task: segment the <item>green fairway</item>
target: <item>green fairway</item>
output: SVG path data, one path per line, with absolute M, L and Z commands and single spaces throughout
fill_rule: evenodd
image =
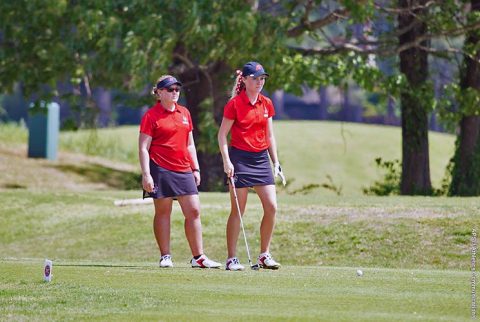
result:
M 52 318 L 56 320 L 80 320 L 93 319 L 196 321 L 229 319 L 246 321 L 258 319 L 270 321 L 294 320 L 357 321 L 466 321 L 470 314 L 470 240 L 472 228 L 479 227 L 478 198 L 371 197 L 351 198 L 311 198 L 307 196 L 279 196 L 279 213 L 271 252 L 284 266 L 278 271 L 262 271 L 228 272 L 223 270 L 198 270 L 189 268 L 187 262 L 191 257 L 183 232 L 183 221 L 178 206 L 174 207 L 172 226 L 172 251 L 175 267 L 171 269 L 158 269 L 158 252 L 152 233 L 152 205 L 114 207 L 113 200 L 139 197 L 136 191 L 67 192 L 29 191 L 28 198 L 14 190 L 1 192 L 2 215 L 0 221 L 0 315 L 8 320 L 32 320 Z M 201 193 L 205 252 L 212 258 L 223 262 L 225 258 L 225 224 L 228 213 L 228 195 L 223 193 Z M 259 201 L 252 194 L 245 219 L 247 234 L 253 255 L 258 253 L 259 222 L 261 217 Z M 43 261 L 46 257 L 54 261 L 53 280 L 49 285 L 42 282 Z M 239 258 L 247 264 L 244 245 L 239 241 Z M 357 268 L 364 271 L 362 278 L 356 275 Z
M 53 266 L 53 280 L 49 283 L 42 282 L 42 260 L 5 260 L 0 262 L 2 273 L 0 277 L 0 315 L 3 319 L 20 320 L 114 320 L 209 321 L 227 320 L 236 321 L 400 321 L 466 321 L 470 318 L 469 272 L 425 270 L 365 269 L 362 277 L 357 276 L 354 268 L 342 267 L 287 266 L 277 271 L 258 271 L 230 272 L 222 270 L 201 270 L 189 268 L 184 264 L 171 269 L 160 269 L 150 264 L 129 262 L 113 264 L 106 262 L 81 263 L 58 260 Z
M 380 126 L 350 123 L 311 121 L 275 121 L 275 130 L 280 158 L 287 178 L 291 182 L 288 188 L 289 192 L 301 189 L 306 186 L 328 184 L 334 186 L 345 196 L 362 195 L 362 188 L 370 186 L 385 174 L 375 165 L 375 159 L 379 157 L 385 160 L 401 159 L 401 131 L 399 127 Z M 59 146 L 61 150 L 79 153 L 93 157 L 102 157 L 112 161 L 127 163 L 131 166 L 131 171 L 139 172 L 137 145 L 138 137 L 138 126 L 124 126 L 120 127 L 91 130 L 82 130 L 75 132 L 61 132 Z M 431 178 L 433 186 L 439 189 L 441 181 L 445 174 L 445 168 L 454 151 L 454 135 L 429 132 Z M 28 136 L 26 129 L 11 125 L 0 125 L 0 147 L 4 144 L 26 144 Z M 92 173 L 97 169 L 90 167 L 79 167 L 75 164 L 62 169 L 76 173 Z M 334 191 L 321 188 L 316 188 L 309 193 L 331 196 L 336 195 Z M 22 148 L 23 154 L 26 148 Z
M 361 266 L 370 267 L 444 269 L 469 269 L 470 240 L 472 229 L 480 227 L 479 198 L 371 197 L 346 198 L 336 197 L 318 197 L 281 195 L 279 199 L 277 224 L 271 251 L 280 262 L 289 265 Z M 0 193 L 2 212 L 0 219 L 0 253 L 2 257 L 49 257 L 53 259 L 111 261 L 128 262 L 135 261 L 154 262 L 159 259 L 152 231 L 153 205 L 114 207 L 113 200 L 139 198 L 139 191 L 56 192 L 38 191 L 28 191 L 28 199 L 16 189 Z M 225 260 L 225 226 L 229 211 L 229 199 L 226 193 L 201 193 L 203 233 L 206 254 L 221 261 Z M 246 211 L 244 223 L 253 255 L 257 256 L 259 249 L 259 227 L 262 214 L 259 199 L 252 193 Z M 183 218 L 179 206 L 175 202 L 172 217 L 172 248 L 174 260 L 185 262 L 191 257 L 183 231 Z M 239 242 L 239 257 L 246 263 L 244 244 Z

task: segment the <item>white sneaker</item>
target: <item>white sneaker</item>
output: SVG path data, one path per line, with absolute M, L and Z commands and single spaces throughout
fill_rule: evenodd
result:
M 270 253 L 261 253 L 258 258 L 257 263 L 259 266 L 259 267 L 267 269 L 274 269 L 272 270 L 278 269 L 281 265 L 278 263 L 272 258 Z
M 211 260 L 205 255 L 203 253 L 199 259 L 192 258 L 191 262 L 192 268 L 220 268 L 221 266 L 221 264 L 217 262 Z
M 227 259 L 225 267 L 226 270 L 236 271 L 240 271 L 244 270 L 244 266 L 240 264 L 240 263 L 237 257 L 233 257 L 228 259 Z
M 159 266 L 162 268 L 173 267 L 173 263 L 171 259 L 171 255 L 168 254 L 166 255 L 161 256 L 159 263 Z

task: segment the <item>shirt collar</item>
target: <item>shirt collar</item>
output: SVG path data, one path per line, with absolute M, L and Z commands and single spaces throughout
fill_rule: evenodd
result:
M 156 101 L 158 102 L 153 106 L 161 113 L 170 113 L 177 112 L 181 113 L 181 112 L 178 107 L 178 105 L 179 104 L 175 103 L 175 109 L 174 111 L 170 111 L 164 108 L 160 101 Z
M 241 91 L 239 95 L 242 100 L 245 104 L 248 104 L 253 106 L 255 106 L 251 104 L 249 99 L 246 93 L 246 91 L 245 89 Z M 257 100 L 255 104 L 256 105 L 258 103 L 262 103 L 263 101 L 263 95 L 259 93 Z

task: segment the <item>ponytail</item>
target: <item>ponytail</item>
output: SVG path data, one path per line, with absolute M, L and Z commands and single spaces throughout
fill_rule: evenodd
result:
M 234 85 L 231 92 L 231 98 L 233 98 L 239 94 L 245 87 L 245 85 L 242 77 L 242 73 L 240 70 L 236 70 L 236 76 Z

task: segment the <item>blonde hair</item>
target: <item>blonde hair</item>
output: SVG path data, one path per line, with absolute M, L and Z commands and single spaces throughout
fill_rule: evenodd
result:
M 158 101 L 159 99 L 158 90 L 156 86 L 156 84 L 157 84 L 163 80 L 170 77 L 174 77 L 170 75 L 163 75 L 159 77 L 154 87 L 152 88 L 151 93 Z
M 236 70 L 236 76 L 234 85 L 231 92 L 231 98 L 233 98 L 239 94 L 245 88 L 245 84 L 243 80 L 242 72 L 240 70 Z

